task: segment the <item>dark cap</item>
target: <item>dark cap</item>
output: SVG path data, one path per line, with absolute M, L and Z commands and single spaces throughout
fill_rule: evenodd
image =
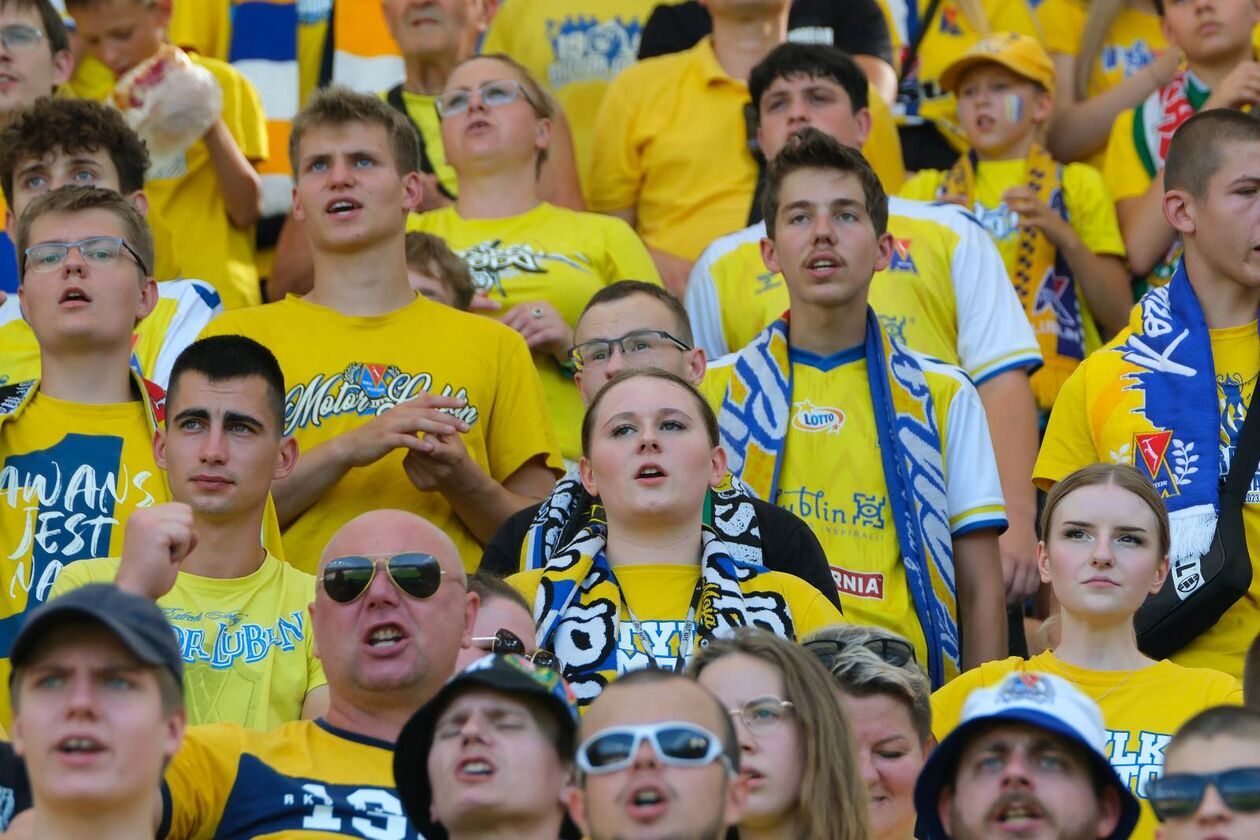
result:
M 473 663 L 450 679 L 405 725 L 396 743 L 394 758 L 395 785 L 408 816 L 415 825 L 421 827 L 426 838 L 446 837 L 445 832 L 433 824 L 430 814 L 432 795 L 427 773 L 427 760 L 434 739 L 437 722 L 448 705 L 460 694 L 470 689 L 483 688 L 514 698 L 537 700 L 555 717 L 562 734 L 571 742 L 576 731 L 578 716 L 575 697 L 569 685 L 558 672 L 550 668 L 536 665 L 525 656 L 490 654 Z
M 50 631 L 68 622 L 88 620 L 104 626 L 138 659 L 149 665 L 164 668 L 173 675 L 182 689 L 183 664 L 174 631 L 157 605 L 146 597 L 123 591 L 113 584 L 93 583 L 71 591 L 40 606 L 30 613 L 12 647 L 10 657 L 13 673 L 25 665 L 41 639 Z

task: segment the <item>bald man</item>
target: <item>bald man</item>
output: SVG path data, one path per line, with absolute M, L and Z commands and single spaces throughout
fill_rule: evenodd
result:
M 453 671 L 459 650 L 470 643 L 479 597 L 468 591 L 458 549 L 442 531 L 413 513 L 381 509 L 357 516 L 332 536 L 320 560 L 314 601 L 310 606 L 316 648 L 328 680 L 330 706 L 325 718 L 292 722 L 263 735 L 230 723 L 193 727 L 166 772 L 162 826 L 169 825 L 168 839 L 201 836 L 252 836 L 314 831 L 351 836 L 418 836 L 395 791 L 392 771 L 394 743 L 406 720 L 435 694 Z

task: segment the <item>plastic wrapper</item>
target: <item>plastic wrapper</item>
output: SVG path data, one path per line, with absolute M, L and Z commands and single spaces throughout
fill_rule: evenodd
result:
M 155 55 L 135 66 L 117 82 L 113 95 L 114 103 L 124 114 L 128 122 L 147 143 L 154 172 L 166 168 L 206 133 L 219 117 L 222 109 L 222 92 L 215 77 L 206 69 L 192 62 L 185 52 L 171 45 L 164 45 Z

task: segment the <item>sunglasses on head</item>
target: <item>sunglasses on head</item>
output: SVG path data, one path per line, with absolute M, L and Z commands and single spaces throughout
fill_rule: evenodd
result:
M 335 558 L 325 566 L 321 577 L 323 589 L 333 601 L 343 604 L 351 603 L 363 595 L 370 587 L 379 565 L 383 564 L 390 579 L 399 590 L 410 597 L 417 599 L 429 598 L 437 592 L 446 573 L 435 556 L 418 552 L 404 552 L 392 555 L 354 555 Z
M 720 759 L 732 776 L 734 771 L 720 738 L 705 728 L 687 722 L 673 721 L 645 725 L 612 727 L 596 733 L 580 745 L 577 751 L 576 762 L 582 772 L 589 775 L 598 775 L 616 772 L 632 765 L 643 741 L 650 743 L 662 764 L 681 767 L 701 767 Z
M 1198 811 L 1209 785 L 1214 786 L 1223 801 L 1232 811 L 1250 813 L 1260 811 L 1260 766 L 1229 769 L 1220 773 L 1198 774 L 1170 774 L 1151 779 L 1146 785 L 1145 794 L 1160 821 L 1191 816 Z
M 866 648 L 883 661 L 896 667 L 902 667 L 915 660 L 914 646 L 900 639 L 880 638 L 873 638 L 856 645 Z M 846 649 L 854 644 L 832 639 L 816 639 L 804 643 L 804 647 L 813 654 L 828 668 L 835 666 L 835 659 Z
M 556 669 L 557 659 L 554 653 L 540 649 L 531 654 L 526 653 L 526 646 L 522 639 L 509 630 L 501 628 L 493 636 L 483 637 L 473 637 L 471 641 L 475 647 L 500 655 L 516 654 L 528 659 L 537 666 Z

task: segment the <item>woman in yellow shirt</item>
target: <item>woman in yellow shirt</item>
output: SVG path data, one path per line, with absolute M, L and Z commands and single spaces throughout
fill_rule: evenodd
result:
M 1069 681 L 1099 704 L 1108 733 L 1107 753 L 1111 764 L 1143 803 L 1142 815 L 1134 837 L 1153 837 L 1155 818 L 1143 795 L 1146 783 L 1162 772 L 1163 750 L 1181 724 L 1200 711 L 1213 705 L 1242 703 L 1242 690 L 1234 677 L 1209 669 L 1194 669 L 1148 658 L 1138 647 L 1133 617 L 1149 593 L 1158 591 L 1168 573 L 1169 528 L 1166 507 L 1149 481 L 1132 467 L 1124 464 L 1093 464 L 1068 475 L 1049 491 L 1042 517 L 1038 558 L 1042 581 L 1051 584 L 1060 606 L 1060 643 L 1053 649 L 1025 661 L 1017 657 L 981 665 L 938 690 L 933 697 L 933 730 L 939 741 L 958 723 L 964 701 L 972 689 L 996 684 L 1013 670 L 1048 672 Z

